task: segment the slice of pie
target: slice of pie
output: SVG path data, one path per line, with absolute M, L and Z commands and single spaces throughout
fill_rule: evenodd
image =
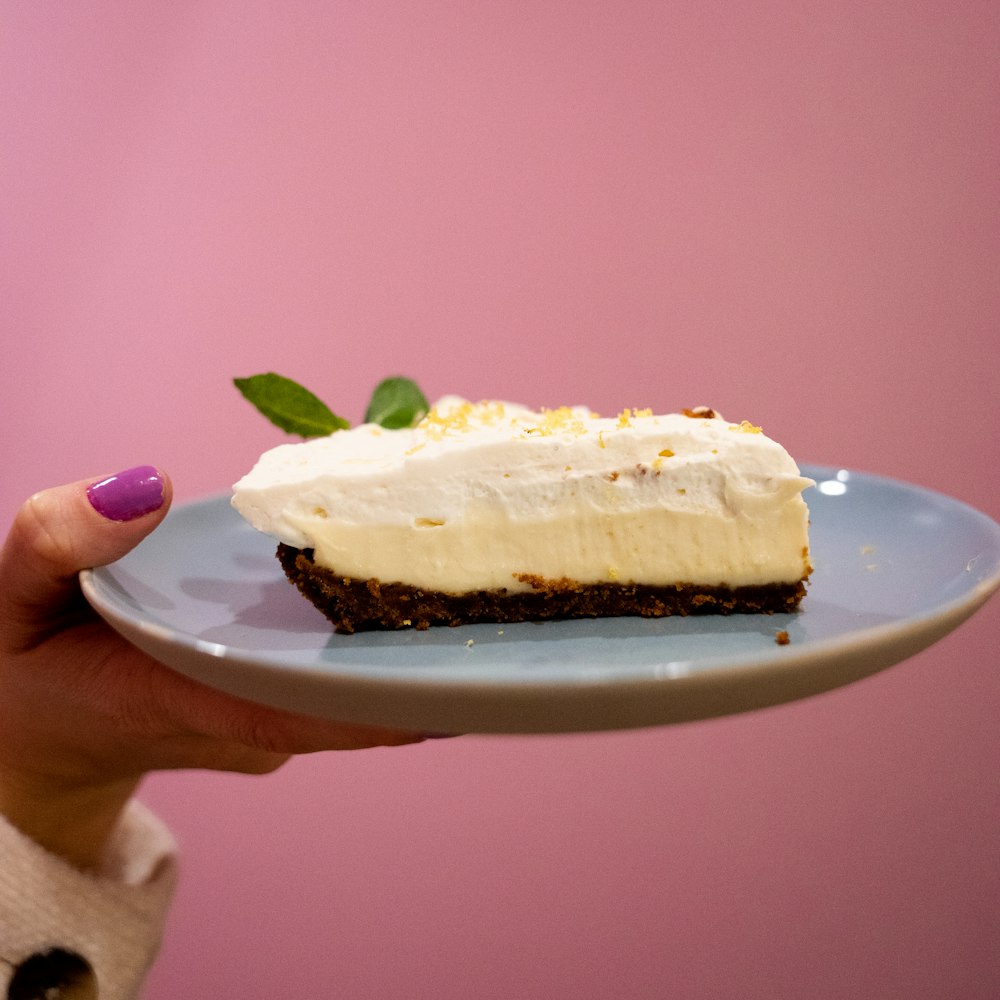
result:
M 732 424 L 706 407 L 659 416 L 647 410 L 627 410 L 604 419 L 579 406 L 537 412 L 512 403 L 446 397 L 414 427 L 393 431 L 368 423 L 326 437 L 272 448 L 234 488 L 233 505 L 253 526 L 279 540 L 278 556 L 290 580 L 329 618 L 338 632 L 601 616 L 788 612 L 799 606 L 810 571 L 807 507 L 801 494 L 809 484 L 785 449 L 747 421 Z

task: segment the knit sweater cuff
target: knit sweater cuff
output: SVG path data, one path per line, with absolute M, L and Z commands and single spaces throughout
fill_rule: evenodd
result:
M 165 918 L 177 877 L 176 844 L 166 827 L 138 801 L 132 800 L 123 812 L 100 871 L 84 873 L 43 849 L 0 816 L 0 996 L 6 996 L 5 988 L 15 968 L 28 957 L 54 949 L 76 952 L 90 964 L 96 976 L 101 1000 L 135 997 L 161 942 Z

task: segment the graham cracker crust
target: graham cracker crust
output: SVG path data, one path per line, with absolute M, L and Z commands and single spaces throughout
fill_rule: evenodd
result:
M 404 584 L 346 578 L 312 562 L 312 551 L 279 544 L 276 554 L 289 580 L 332 622 L 337 633 L 410 628 L 422 630 L 434 625 L 454 626 L 484 622 L 509 623 L 526 621 L 623 616 L 657 617 L 704 614 L 771 614 L 795 611 L 805 593 L 805 581 L 739 587 L 707 586 L 678 583 L 669 587 L 612 583 L 584 584 L 567 580 L 549 581 L 525 574 L 521 579 L 533 588 L 529 591 L 484 590 L 456 595 L 420 589 Z

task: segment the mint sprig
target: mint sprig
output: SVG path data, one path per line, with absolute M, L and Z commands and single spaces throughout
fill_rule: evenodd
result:
M 401 377 L 391 377 L 382 381 L 375 389 L 365 415 L 365 422 L 378 424 L 389 429 L 396 429 L 414 426 L 427 414 L 429 407 L 427 399 L 419 388 L 412 380 Z
M 349 427 L 349 422 L 335 414 L 311 392 L 293 380 L 273 373 L 266 373 L 243 378 L 234 379 L 235 386 L 262 414 L 284 431 L 306 438 L 324 436 Z
M 306 438 L 325 436 L 350 427 L 350 422 L 331 411 L 329 407 L 310 391 L 292 379 L 273 373 L 266 373 L 233 380 L 235 386 L 248 401 L 273 423 L 286 432 Z M 384 380 L 375 388 L 364 419 L 390 429 L 413 426 L 428 412 L 429 406 L 422 392 L 412 380 L 401 377 L 392 377 Z

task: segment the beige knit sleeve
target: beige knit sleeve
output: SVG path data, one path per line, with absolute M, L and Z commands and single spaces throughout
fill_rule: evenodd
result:
M 138 801 L 132 801 L 124 812 L 100 872 L 83 873 L 42 849 L 0 817 L 0 998 L 5 998 L 19 968 L 44 966 L 47 955 L 79 956 L 92 970 L 100 1000 L 127 1000 L 138 996 L 144 978 L 158 950 L 177 875 L 176 844 L 166 827 Z

